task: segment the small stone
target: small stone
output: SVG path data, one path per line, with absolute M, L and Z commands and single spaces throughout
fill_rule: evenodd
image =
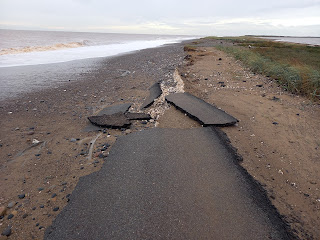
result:
M 41 187 L 37 189 L 39 190 L 37 191 L 40 191 L 45 190 L 43 189 L 45 188 Z
M 67 185 L 67 182 L 62 182 L 61 184 L 62 186 Z
M 21 199 L 25 198 L 25 194 L 22 194 L 18 195 L 18 198 Z
M 40 208 L 44 208 L 44 205 L 40 205 Z
M 33 207 L 32 210 L 36 210 L 36 207 Z
M 15 206 L 16 202 L 12 202 L 14 201 L 10 202 L 7 206 L 9 208 L 11 208 Z
M 34 135 L 35 132 L 34 131 L 30 131 L 26 134 L 29 135 Z
M 1 235 L 6 236 L 10 236 L 11 234 L 11 226 L 8 226 L 2 233 Z
M 51 198 L 53 198 L 57 196 L 57 194 L 55 193 L 53 194 L 52 194 Z
M 29 216 L 28 215 L 27 213 L 26 213 L 21 217 L 24 219 Z
M 278 122 L 274 122 L 271 124 L 278 125 Z
M 39 228 L 40 230 L 44 228 L 45 227 L 41 226 Z
M 59 209 L 59 207 L 55 207 L 54 209 L 53 207 L 53 211 L 58 211 Z
M 35 154 L 36 157 L 37 155 L 37 157 L 42 155 L 40 154 Z
M 36 139 L 33 139 L 32 141 L 32 145 L 33 143 L 35 145 L 40 143 L 40 141 Z
M 77 140 L 75 138 L 71 138 L 70 141 L 71 142 L 76 142 Z
M 83 170 L 84 169 L 83 165 L 81 168 L 80 166 L 80 170 Z
M 39 226 L 41 224 L 37 223 L 36 222 L 36 226 Z
M 259 85 L 255 85 L 258 87 L 263 87 L 263 84 L 257 84 Z
M 8 220 L 13 218 L 15 216 L 13 214 L 9 214 L 7 218 Z
M 220 61 L 223 59 L 221 58 L 217 59 Z

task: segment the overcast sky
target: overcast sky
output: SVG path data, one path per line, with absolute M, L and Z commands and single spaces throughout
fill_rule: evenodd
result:
M 83 31 L 129 33 L 181 34 L 196 35 L 213 35 L 217 36 L 255 34 L 282 35 L 311 36 L 320 36 L 320 0 L 199 0 L 94 0 L 0 0 L 0 28 L 14 29 L 54 30 L 75 31 Z

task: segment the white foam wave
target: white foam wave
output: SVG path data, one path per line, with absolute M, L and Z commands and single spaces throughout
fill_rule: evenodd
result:
M 22 54 L 8 54 L 0 56 L 0 67 L 10 67 L 17 66 L 34 65 L 45 64 L 58 63 L 82 59 L 105 57 L 111 56 L 143 49 L 157 47 L 165 44 L 181 42 L 182 40 L 186 40 L 188 38 L 181 38 L 177 39 L 162 39 L 146 41 L 134 41 L 120 44 L 116 44 L 93 46 L 85 46 L 85 42 L 81 44 L 81 47 L 70 48 L 61 48 L 57 50 L 49 50 L 34 52 L 25 52 Z
M 30 46 L 17 48 L 13 48 L 1 49 L 0 51 L 0 55 L 19 54 L 27 53 L 30 52 L 34 52 L 51 51 L 69 48 L 76 48 L 85 46 L 89 46 L 90 44 L 88 40 L 83 40 L 85 41 L 80 42 L 60 43 L 48 46 Z

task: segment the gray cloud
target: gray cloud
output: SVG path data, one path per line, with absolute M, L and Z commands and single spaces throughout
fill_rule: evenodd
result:
M 319 22 L 320 0 L 281 0 L 271 0 L 267 1 L 247 0 L 240 1 L 230 0 L 201 0 L 197 1 L 191 0 L 134 0 L 111 1 L 95 0 L 57 0 L 53 1 L 39 0 L 0 0 L 0 26 L 7 28 L 54 29 L 81 31 L 103 31 L 124 32 L 177 34 L 175 33 L 209 35 L 215 32 L 227 35 L 237 35 L 238 31 L 244 34 L 269 34 L 286 30 L 294 35 L 305 34 L 309 35 L 314 34 L 320 35 Z M 302 31 L 303 27 L 309 32 Z

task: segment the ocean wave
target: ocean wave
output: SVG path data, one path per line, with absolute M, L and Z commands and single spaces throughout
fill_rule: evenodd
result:
M 1 49 L 0 51 L 0 55 L 19 54 L 32 52 L 36 52 L 51 51 L 64 49 L 71 48 L 76 48 L 80 47 L 89 46 L 91 45 L 91 42 L 88 40 L 84 40 L 80 42 L 60 43 L 48 46 L 30 46 L 17 48 L 13 48 Z

